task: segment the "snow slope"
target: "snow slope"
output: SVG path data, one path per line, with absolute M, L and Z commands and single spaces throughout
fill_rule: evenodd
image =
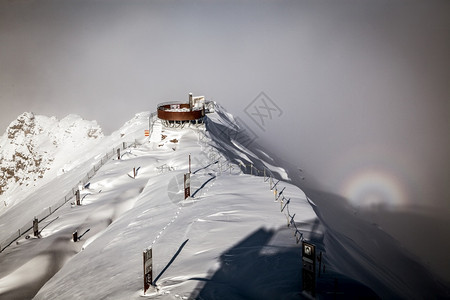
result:
M 35 299 L 62 298 L 96 299 L 101 298 L 129 299 L 142 297 L 142 251 L 151 245 L 153 249 L 155 282 L 159 289 L 152 294 L 158 298 L 198 297 L 205 298 L 223 297 L 284 298 L 298 297 L 299 289 L 298 283 L 300 271 L 298 263 L 300 251 L 292 232 L 286 225 L 286 217 L 280 210 L 280 203 L 275 202 L 273 193 L 263 178 L 241 174 L 240 168 L 235 164 L 231 170 L 221 172 L 215 158 L 208 160 L 203 153 L 208 146 L 208 141 L 198 143 L 203 134 L 203 129 L 163 129 L 164 140 L 155 144 L 149 143 L 131 151 L 123 160 L 106 165 L 91 183 L 92 194 L 97 195 L 90 205 L 95 205 L 108 192 L 108 203 L 113 207 L 110 194 L 119 195 L 140 191 L 139 195 L 134 195 L 134 205 L 94 240 L 87 240 L 83 251 L 71 259 L 39 292 Z M 291 209 L 303 212 L 298 221 L 303 223 L 304 235 L 308 237 L 316 216 L 306 200 L 304 193 L 294 186 L 283 182 L 287 189 L 286 195 L 292 199 Z M 188 171 L 188 154 L 192 155 L 192 194 L 196 196 L 183 201 L 183 174 Z M 140 167 L 137 179 L 132 179 L 128 174 L 133 166 Z M 104 218 L 109 219 L 113 211 L 103 209 Z M 170 166 L 171 171 L 159 171 L 158 167 L 164 165 Z M 223 285 L 224 275 L 233 286 Z M 279 267 L 276 272 L 270 271 L 274 263 Z M 250 257 L 259 259 L 249 260 L 248 265 L 242 263 Z M 256 276 L 261 272 L 268 273 L 264 276 Z M 123 201 L 129 197 L 117 196 Z M 86 274 L 95 274 L 96 280 Z M 73 285 L 73 278 L 77 278 L 77 283 Z M 285 273 L 281 279 L 280 272 Z
M 44 145 L 37 152 L 51 162 L 46 166 L 45 176 L 35 181 L 22 176 L 25 183 L 21 186 L 15 183 L 1 196 L 7 204 L 0 211 L 0 243 L 9 237 L 25 224 L 30 223 L 33 218 L 41 214 L 63 198 L 73 189 L 78 187 L 81 180 L 85 177 L 87 173 L 92 171 L 93 166 L 99 163 L 105 153 L 109 152 L 116 146 L 125 142 L 129 144 L 134 143 L 139 137 L 135 128 L 136 123 L 146 123 L 149 115 L 145 112 L 136 115 L 133 119 L 129 121 L 119 130 L 107 137 L 100 136 L 96 139 L 92 132 L 101 132 L 96 123 L 83 120 L 79 117 L 71 115 L 59 121 L 54 118 L 36 116 L 40 121 L 39 131 L 32 136 L 27 137 L 26 142 L 20 143 L 15 139 L 8 140 L 4 135 L 1 142 L 7 147 L 2 147 L 2 155 L 6 156 L 6 149 L 17 147 L 15 151 L 37 144 Z M 13 160 L 11 168 L 15 169 Z M 29 188 L 22 190 L 22 186 Z M 47 123 L 41 121 L 46 119 Z
M 311 201 L 301 189 L 289 183 L 289 174 L 275 162 L 268 153 L 255 146 L 249 149 L 247 140 L 231 115 L 216 105 L 215 113 L 209 114 L 204 127 L 168 128 L 158 127 L 149 139 L 144 139 L 143 134 L 148 125 L 148 113 L 138 114 L 110 137 L 105 138 L 105 148 L 91 147 L 90 157 L 66 174 L 65 181 L 61 175 L 42 189 L 50 198 L 61 189 L 69 189 L 78 182 L 77 176 L 90 167 L 101 152 L 124 140 L 137 140 L 140 145 L 127 149 L 120 159 L 110 159 L 90 181 L 88 188 L 82 190 L 82 206 L 65 205 L 40 224 L 41 238 L 23 238 L 0 253 L 0 299 L 141 299 L 290 299 L 307 298 L 302 294 L 301 249 L 297 239 L 303 238 L 314 243 L 323 256 L 322 266 L 326 267 L 317 279 L 317 295 L 318 299 L 385 298 L 423 298 L 427 295 L 446 296 L 445 288 L 398 247 L 392 239 L 377 228 L 340 219 L 341 208 L 332 206 L 321 210 L 314 204 L 314 197 L 327 197 L 311 190 Z M 143 294 L 142 252 L 150 246 L 153 250 L 153 278 L 156 287 Z M 376 240 L 386 242 L 387 250 L 393 252 L 392 261 L 383 261 L 382 244 L 355 244 L 353 240 L 372 233 Z M 189 154 L 192 158 L 191 197 L 183 200 L 183 174 L 189 170 Z M 1 232 L 14 218 L 27 223 L 31 219 L 11 210 L 0 218 Z M 401 272 L 423 272 L 426 277 L 421 285 L 414 286 L 414 280 L 423 276 L 402 277 Z M 42 203 L 36 198 L 28 197 L 20 203 Z M 75 229 L 82 238 L 75 244 L 71 239 Z M 291 200 L 288 205 L 279 202 L 282 198 Z M 272 182 L 263 175 L 275 174 Z M 135 178 L 132 169 L 138 170 Z
M 87 121 L 76 115 L 70 115 L 60 120 L 27 112 L 21 115 L 9 125 L 4 135 L 0 137 L 0 214 L 18 203 L 33 191 L 35 187 L 41 186 L 50 181 L 55 177 L 69 171 L 84 159 L 83 150 L 88 148 L 91 152 L 92 146 L 98 144 L 104 137 L 101 129 L 95 121 Z

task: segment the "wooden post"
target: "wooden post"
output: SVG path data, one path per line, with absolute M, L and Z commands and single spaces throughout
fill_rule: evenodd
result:
M 78 237 L 77 230 L 73 232 L 72 239 L 73 237 L 73 242 L 77 242 L 78 241 Z
M 143 261 L 144 281 L 144 295 L 146 294 L 145 293 L 152 284 L 153 286 L 153 282 L 152 263 L 152 248 L 150 248 L 143 252 Z
M 145 294 L 145 293 L 149 287 L 148 283 L 147 285 L 146 267 L 146 253 L 144 250 L 143 255 L 143 271 L 144 277 L 143 275 L 144 283 L 144 296 Z
M 39 233 L 38 224 L 39 223 L 37 218 L 35 217 L 33 221 L 33 232 L 35 237 L 38 237 Z
M 135 179 L 136 175 L 136 169 L 134 166 L 133 171 L 133 176 Z
M 120 160 L 120 148 L 117 148 L 117 159 Z
M 80 196 L 80 191 L 78 190 L 77 189 L 75 193 L 76 197 L 76 205 L 79 205 L 77 206 L 81 205 Z
M 317 258 L 317 259 L 319 263 L 318 276 L 319 278 L 321 274 L 322 258 L 322 251 L 320 251 L 320 253 L 318 257 Z
M 191 154 L 189 154 L 189 173 L 191 173 Z
M 190 197 L 190 173 L 185 173 L 184 176 L 184 199 L 188 199 L 186 198 Z

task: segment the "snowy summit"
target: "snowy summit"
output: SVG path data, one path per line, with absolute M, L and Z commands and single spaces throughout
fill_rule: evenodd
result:
M 110 136 L 104 136 L 96 123 L 70 116 L 60 121 L 27 113 L 13 122 L 1 140 L 3 194 L 0 199 L 5 207 L 0 214 L 0 299 L 309 299 L 314 295 L 320 299 L 361 297 L 371 299 L 421 296 L 422 286 L 414 287 L 398 278 L 396 272 L 376 263 L 371 253 L 363 255 L 361 248 L 348 246 L 351 241 L 339 241 L 318 217 L 316 204 L 303 191 L 292 183 L 288 171 L 278 165 L 271 156 L 256 145 L 246 143 L 245 132 L 221 106 L 214 104 L 201 123 L 164 123 L 153 114 L 140 113 Z M 302 241 L 314 243 L 317 256 L 314 287 L 306 287 L 302 261 Z M 152 249 L 152 279 L 150 288 L 144 293 L 143 252 Z M 422 284 L 445 296 L 444 288 L 431 277 Z M 28 184 L 33 193 L 22 191 L 22 198 L 13 199 L 13 191 Z M 359 259 L 358 268 L 346 268 L 342 257 Z M 190 174 L 190 193 L 185 199 L 185 174 Z M 36 237 L 31 228 L 35 217 L 39 220 Z M 147 130 L 151 131 L 147 138 L 143 133 Z M 400 264 L 410 264 L 405 258 Z

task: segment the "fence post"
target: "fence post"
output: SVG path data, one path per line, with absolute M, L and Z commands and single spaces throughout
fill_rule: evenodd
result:
M 318 257 L 317 258 L 317 259 L 319 263 L 318 277 L 322 276 L 321 275 L 322 259 L 322 251 L 320 251 L 320 253 Z
M 143 252 L 143 261 L 144 281 L 144 294 L 152 284 L 153 280 L 152 263 L 152 248 L 150 248 Z
M 35 217 L 33 221 L 33 232 L 35 237 L 38 237 L 39 233 L 38 224 L 38 219 Z
M 120 148 L 117 148 L 117 159 L 120 160 Z
M 75 194 L 76 196 L 76 205 L 81 205 L 80 200 L 80 192 L 78 189 Z
M 191 196 L 190 191 L 190 173 L 185 173 L 184 176 L 184 199 L 186 199 Z

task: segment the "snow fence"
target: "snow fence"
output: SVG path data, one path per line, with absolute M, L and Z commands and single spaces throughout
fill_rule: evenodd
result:
M 75 196 L 77 191 L 79 190 L 79 186 L 81 185 L 85 186 L 89 181 L 105 163 L 109 161 L 113 156 L 117 155 L 117 150 L 124 150 L 128 148 L 137 146 L 137 142 L 133 141 L 128 147 L 126 142 L 122 142 L 119 146 L 115 147 L 110 151 L 103 156 L 92 168 L 79 182 L 76 186 L 71 189 L 65 196 L 36 216 L 39 222 L 41 222 L 51 215 L 61 207 L 68 202 Z M 0 242 L 0 253 L 6 248 L 16 241 L 22 236 L 29 232 L 33 227 L 33 221 L 31 221 L 20 228 L 13 234 L 4 240 Z

